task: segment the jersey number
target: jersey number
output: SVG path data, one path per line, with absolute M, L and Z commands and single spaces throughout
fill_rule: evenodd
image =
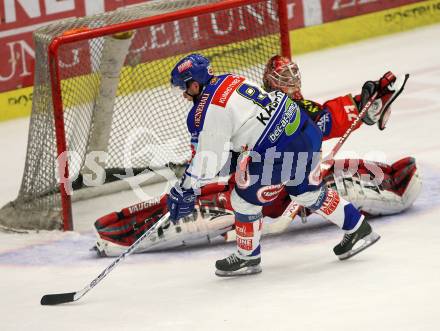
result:
M 240 85 L 240 86 L 237 90 L 238 94 L 239 94 L 245 98 L 250 100 L 254 103 L 263 108 L 264 108 L 269 104 L 271 103 L 271 100 L 267 94 L 260 92 L 262 91 L 258 88 L 244 83 Z

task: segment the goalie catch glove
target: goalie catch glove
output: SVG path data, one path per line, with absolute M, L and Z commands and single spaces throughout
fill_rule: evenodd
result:
M 368 125 L 373 125 L 377 123 L 380 130 L 384 129 L 391 113 L 391 109 L 390 106 L 403 90 L 403 89 L 409 76 L 407 73 L 404 78 L 398 78 L 390 71 L 385 74 L 377 81 L 368 81 L 363 85 L 361 94 L 356 96 L 355 100 L 360 111 L 363 108 L 373 94 L 377 91 L 377 96 L 370 108 L 362 119 L 363 122 Z

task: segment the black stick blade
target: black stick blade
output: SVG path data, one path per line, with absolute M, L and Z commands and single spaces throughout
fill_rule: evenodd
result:
M 40 305 L 55 305 L 64 303 L 73 302 L 74 300 L 74 296 L 76 292 L 72 292 L 70 293 L 52 294 L 44 295 L 41 299 L 40 303 L 42 304 Z

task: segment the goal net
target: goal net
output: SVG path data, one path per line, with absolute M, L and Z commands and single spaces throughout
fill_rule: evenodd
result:
M 225 1 L 203 0 L 158 0 L 93 16 L 64 20 L 41 28 L 34 33 L 36 61 L 32 111 L 28 136 L 28 142 L 24 172 L 18 197 L 0 210 L 0 225 L 7 228 L 26 229 L 72 229 L 72 201 L 130 187 L 119 177 L 154 174 L 146 177 L 146 181 L 164 180 L 171 165 L 184 164 L 190 158 L 189 137 L 186 128 L 186 118 L 189 105 L 173 94 L 170 87 L 170 72 L 176 62 L 185 55 L 196 52 L 204 55 L 210 59 L 216 74 L 231 72 L 243 75 L 257 82 L 261 81 L 264 64 L 274 54 L 290 55 L 284 0 L 233 0 Z

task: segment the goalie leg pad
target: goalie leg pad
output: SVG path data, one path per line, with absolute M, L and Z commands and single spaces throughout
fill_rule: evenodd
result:
M 364 213 L 371 216 L 387 215 L 399 213 L 410 207 L 414 202 L 421 192 L 422 184 L 421 178 L 414 158 L 408 157 L 389 165 L 371 161 L 364 161 L 358 162 L 358 168 L 356 173 L 346 173 L 343 171 L 336 171 L 332 174 L 332 178 L 329 182 L 329 187 L 336 189 L 343 198 L 351 202 Z M 379 183 L 377 176 L 372 174 L 382 172 L 382 179 Z M 350 160 L 345 160 L 344 164 L 348 164 Z

